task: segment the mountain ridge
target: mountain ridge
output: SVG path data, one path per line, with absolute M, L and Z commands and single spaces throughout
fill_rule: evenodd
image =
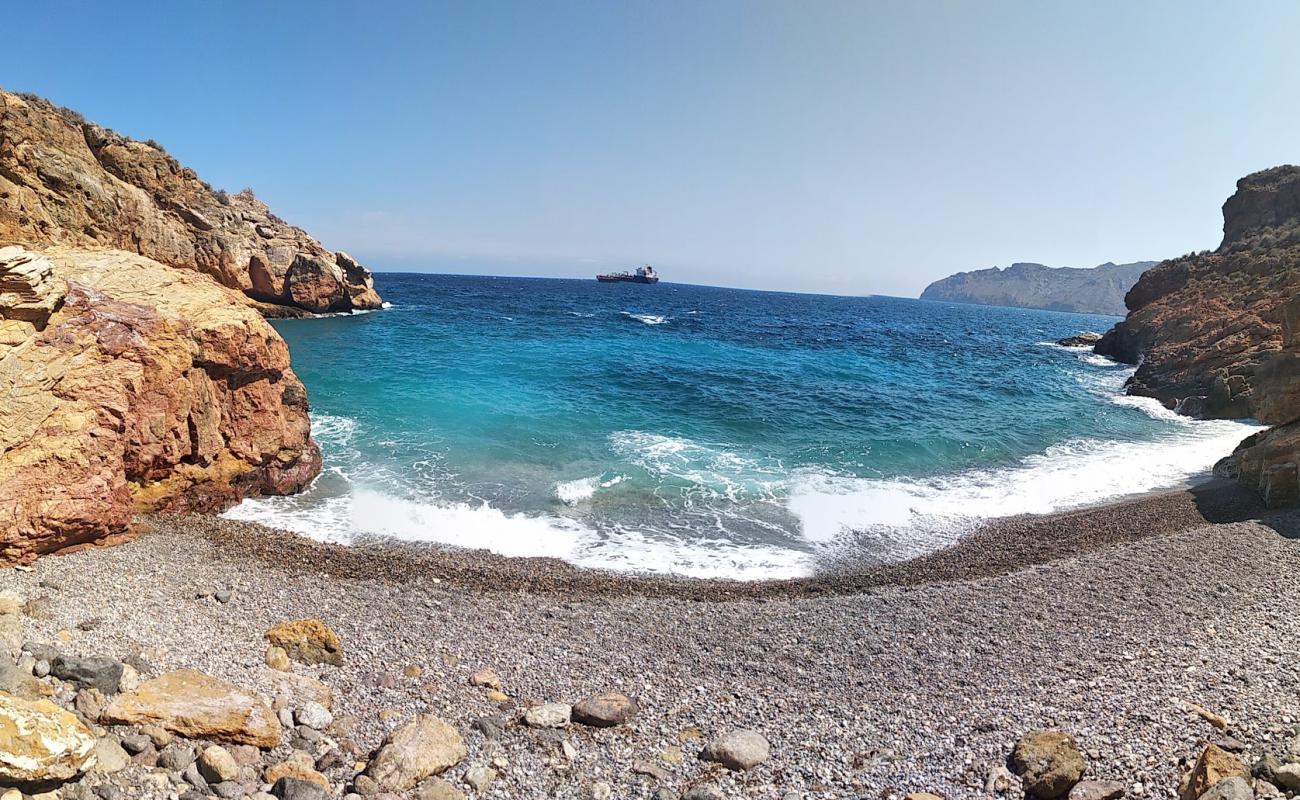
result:
M 995 267 L 958 273 L 931 283 L 920 295 L 920 299 L 964 303 L 1122 316 L 1126 311 L 1124 296 L 1145 270 L 1155 265 L 1155 260 L 1118 264 L 1110 261 L 1092 268 L 1052 267 L 1034 262 L 1016 262 L 1007 267 Z

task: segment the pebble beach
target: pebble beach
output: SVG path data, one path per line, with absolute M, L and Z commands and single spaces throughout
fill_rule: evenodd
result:
M 1007 521 L 922 560 L 861 570 L 846 565 L 813 580 L 760 584 L 642 578 L 577 570 L 554 561 L 502 559 L 479 552 L 378 544 L 343 548 L 212 516 L 143 519 L 130 543 L 38 560 L 28 571 L 6 570 L 1 587 L 24 599 L 20 638 L 81 656 L 108 656 L 139 664 L 140 678 L 188 667 L 273 699 L 284 694 L 284 670 L 328 688 L 331 721 L 312 734 L 289 715 L 286 739 L 243 775 L 240 798 L 266 790 L 257 770 L 305 751 L 338 798 L 357 790 L 356 771 L 392 730 L 418 714 L 435 714 L 463 736 L 465 756 L 433 783 L 396 796 L 515 798 L 876 798 L 928 792 L 948 799 L 1025 794 L 1002 767 L 1018 737 L 1032 730 L 1061 729 L 1073 735 L 1087 763 L 1085 778 L 1118 783 L 1129 797 L 1176 797 L 1180 778 L 1207 742 L 1218 741 L 1249 765 L 1267 753 L 1286 755 L 1300 718 L 1300 624 L 1297 620 L 1300 516 L 1259 513 L 1233 488 L 1157 495 L 1102 509 Z M 202 797 L 179 771 L 134 763 L 62 788 L 62 797 Z M 268 664 L 266 632 L 280 622 L 306 618 L 321 619 L 342 642 L 342 665 Z M 627 695 L 638 711 L 614 727 L 529 725 L 528 709 L 569 705 L 606 691 Z M 711 742 L 736 730 L 759 733 L 771 750 L 749 769 L 735 769 L 700 757 Z M 106 735 L 132 736 L 130 727 L 107 725 Z

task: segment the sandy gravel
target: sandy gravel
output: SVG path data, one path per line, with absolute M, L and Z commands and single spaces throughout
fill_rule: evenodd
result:
M 48 596 L 46 617 L 28 621 L 30 637 L 51 640 L 60 629 L 73 631 L 72 652 L 120 656 L 140 650 L 160 669 L 191 666 L 248 686 L 266 687 L 262 632 L 280 620 L 318 615 L 338 631 L 348 651 L 344 667 L 302 668 L 334 687 L 339 714 L 355 714 L 363 721 L 352 738 L 368 750 L 405 714 L 432 709 L 465 733 L 470 756 L 448 777 L 458 782 L 465 768 L 505 758 L 504 774 L 479 797 L 592 797 L 594 783 L 609 783 L 614 798 L 650 798 L 658 784 L 631 771 L 633 760 L 653 761 L 669 773 L 668 786 L 679 793 L 698 782 L 715 782 L 727 797 L 866 798 L 926 789 L 954 799 L 981 796 L 985 777 L 1023 731 L 1057 725 L 1073 732 L 1093 758 L 1089 775 L 1125 781 L 1132 796 L 1173 797 L 1182 759 L 1194 757 L 1200 741 L 1222 735 L 1174 701 L 1191 700 L 1230 717 L 1232 734 L 1253 749 L 1284 748 L 1300 715 L 1300 543 L 1300 515 L 1274 515 L 1261 522 L 1205 523 L 1203 516 L 1230 518 L 1250 509 L 1184 494 L 1142 500 L 1131 508 L 1017 523 L 977 535 L 960 547 L 911 565 L 790 585 L 745 586 L 619 579 L 542 563 L 394 548 L 331 549 L 250 525 L 207 517 L 156 519 L 147 535 L 126 545 L 40 560 L 32 572 L 0 572 L 0 581 L 29 596 Z M 496 668 L 513 698 L 571 702 L 607 688 L 635 695 L 644 710 L 628 727 L 604 730 L 572 727 L 564 735 L 577 751 L 571 763 L 537 732 L 511 724 L 495 744 L 470 727 L 476 717 L 519 713 L 493 704 L 465 679 L 482 665 Z M 733 774 L 697 759 L 704 739 L 736 726 L 759 729 L 772 743 L 772 758 L 749 773 Z M 228 605 L 195 596 L 214 587 L 234 590 Z M 410 663 L 426 668 L 418 680 L 403 677 Z M 380 723 L 383 708 L 401 715 Z

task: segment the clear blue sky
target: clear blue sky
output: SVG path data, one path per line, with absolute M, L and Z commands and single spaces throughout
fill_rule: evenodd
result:
M 154 138 L 216 186 L 253 188 L 281 215 L 380 269 L 586 276 L 600 268 L 655 262 L 669 280 L 792 290 L 915 295 L 928 282 L 951 272 L 1024 260 L 1071 266 L 1171 256 L 1218 245 L 1221 204 L 1239 176 L 1270 165 L 1300 161 L 1300 58 L 1295 57 L 1300 3 L 1122 2 L 618 2 L 97 2 L 14 3 L 4 12 L 7 38 L 25 44 L 0 66 L 0 86 L 42 94 L 136 138 Z

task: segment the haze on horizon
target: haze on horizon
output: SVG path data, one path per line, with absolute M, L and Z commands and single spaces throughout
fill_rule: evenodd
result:
M 579 277 L 653 261 L 668 281 L 830 293 L 916 295 L 927 283 L 954 272 L 1028 260 L 1066 267 L 1163 258 L 1218 245 L 1221 206 L 1239 176 L 1298 159 L 1294 31 L 1300 28 L 1300 6 L 1276 1 L 1232 6 L 1201 2 L 1088 3 L 826 2 L 430 3 L 242 2 L 180 4 L 60 2 L 8 8 L 9 29 L 42 47 L 0 69 L 3 88 L 38 93 L 135 138 L 154 139 L 216 187 L 252 187 L 282 216 L 377 269 Z

